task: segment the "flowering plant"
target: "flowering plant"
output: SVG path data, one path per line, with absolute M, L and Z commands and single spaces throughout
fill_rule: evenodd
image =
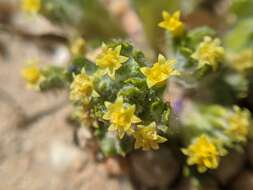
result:
M 216 169 L 219 165 L 220 159 L 232 149 L 241 149 L 249 137 L 252 123 L 250 112 L 245 108 L 234 105 L 238 98 L 246 97 L 248 87 L 247 70 L 252 68 L 252 51 L 248 48 L 241 48 L 241 53 L 237 56 L 232 48 L 224 48 L 222 40 L 216 37 L 216 32 L 208 27 L 200 27 L 188 30 L 180 17 L 180 10 L 170 14 L 164 10 L 162 14 L 163 20 L 157 25 L 166 31 L 166 42 L 170 42 L 165 54 L 159 53 L 153 62 L 146 57 L 144 53 L 134 47 L 130 42 L 123 40 L 114 40 L 102 44 L 96 57 L 92 59 L 86 58 L 83 54 L 86 44 L 84 40 L 80 38 L 70 47 L 72 54 L 72 60 L 66 69 L 53 66 L 41 69 L 34 63 L 29 63 L 22 73 L 29 86 L 42 91 L 52 88 L 67 87 L 70 100 L 74 106 L 73 116 L 82 126 L 89 127 L 101 150 L 106 157 L 118 154 L 125 155 L 135 149 L 149 150 L 158 149 L 160 144 L 170 145 L 174 138 L 178 138 L 182 145 L 175 145 L 180 153 L 185 156 L 185 160 L 191 170 L 203 173 L 210 169 Z M 35 12 L 39 9 L 32 4 L 29 6 L 25 3 L 24 8 L 30 7 Z M 173 95 L 177 90 L 179 94 Z

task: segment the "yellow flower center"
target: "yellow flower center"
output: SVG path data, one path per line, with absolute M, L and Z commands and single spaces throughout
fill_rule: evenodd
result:
M 128 111 L 127 109 L 123 109 L 121 110 L 120 111 L 113 114 L 112 113 L 112 117 L 111 122 L 113 123 L 117 123 L 117 125 L 124 127 L 124 125 L 125 125 L 131 122 L 131 116 L 133 115 L 128 114 L 127 115 Z
M 26 68 L 23 70 L 22 74 L 26 81 L 32 84 L 38 83 L 36 82 L 39 80 L 40 76 L 40 71 L 38 67 L 34 65 L 33 66 Z

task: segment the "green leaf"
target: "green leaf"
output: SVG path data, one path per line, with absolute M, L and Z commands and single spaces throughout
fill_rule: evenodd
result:
M 40 87 L 41 91 L 46 91 L 50 89 L 59 89 L 65 87 L 67 84 L 65 72 L 64 68 L 59 67 L 55 66 L 50 66 L 42 70 L 42 74 L 44 78 L 42 82 L 40 83 Z
M 130 78 L 135 77 L 141 77 L 142 75 L 139 70 L 140 68 L 139 64 L 132 58 L 130 57 L 128 61 L 125 63 L 123 65 L 116 73 L 116 79 L 123 82 Z
M 166 106 L 161 99 L 157 99 L 157 100 L 151 103 L 150 109 L 150 113 L 153 118 L 158 122 L 160 122 L 162 117 L 162 114 Z
M 224 40 L 226 49 L 232 51 L 236 52 L 246 47 L 252 47 L 253 45 L 252 35 L 253 33 L 253 17 L 251 17 L 238 22 L 238 23 L 233 30 L 230 31 L 226 36 Z
M 131 84 L 135 86 L 140 89 L 145 89 L 146 87 L 146 80 L 145 78 L 137 77 L 133 77 L 131 78 L 130 78 L 126 80 L 125 79 L 125 83 Z
M 231 0 L 231 3 L 230 10 L 234 13 L 239 17 L 241 18 L 245 18 L 251 16 L 253 16 L 253 12 L 252 10 L 253 4 L 253 0 Z
M 164 125 L 168 126 L 170 121 L 170 115 L 171 111 L 169 107 L 166 107 L 168 108 L 163 111 L 161 120 Z
M 187 35 L 188 41 L 185 43 L 194 49 L 198 46 L 200 42 L 202 42 L 205 36 L 215 36 L 216 32 L 212 29 L 206 26 L 202 27 L 199 27 L 189 31 Z
M 105 75 L 101 77 L 96 77 L 94 80 L 94 84 L 96 92 L 100 95 L 102 99 L 109 101 L 113 101 L 116 97 L 118 91 L 120 87 L 120 83 L 117 82 L 119 81 L 112 80 L 109 76 Z

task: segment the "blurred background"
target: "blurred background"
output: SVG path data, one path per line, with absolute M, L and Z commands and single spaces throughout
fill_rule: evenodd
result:
M 67 92 L 63 90 L 43 94 L 27 90 L 20 74 L 26 60 L 36 58 L 43 65 L 51 64 L 59 66 L 66 66 L 71 60 L 70 46 L 73 40 L 78 37 L 85 38 L 87 56 L 92 58 L 96 49 L 102 42 L 122 38 L 127 40 L 146 53 L 147 57 L 151 60 L 160 52 L 166 52 L 166 48 L 164 31 L 156 25 L 162 20 L 161 14 L 162 10 L 172 11 L 181 10 L 183 20 L 188 29 L 204 25 L 213 28 L 223 40 L 225 47 L 235 51 L 253 39 L 253 0 L 109 0 L 44 0 L 39 14 L 29 15 L 21 10 L 21 0 L 0 0 L 0 189 L 11 190 L 66 190 L 86 190 L 90 189 L 101 190 L 165 189 L 188 190 L 194 189 L 187 180 L 178 176 L 179 165 L 169 152 L 159 150 L 158 157 L 152 153 L 143 153 L 132 158 L 111 158 L 101 161 L 92 154 L 91 134 L 84 128 L 75 128 L 68 119 L 71 111 Z M 230 189 L 253 190 L 253 143 L 249 143 L 244 155 L 233 154 L 228 160 L 231 165 L 219 169 L 215 180 L 207 180 L 205 190 L 219 190 L 224 183 Z M 252 87 L 247 99 L 243 99 L 239 102 L 252 110 Z M 129 167 L 127 163 L 130 159 L 133 166 Z M 149 162 L 143 162 L 143 157 L 148 158 Z

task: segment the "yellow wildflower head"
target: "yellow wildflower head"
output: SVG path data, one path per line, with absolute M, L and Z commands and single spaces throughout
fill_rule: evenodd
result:
M 219 157 L 220 154 L 219 153 L 218 149 L 214 143 L 209 137 L 205 135 L 201 135 L 193 141 L 194 142 L 187 147 L 189 148 L 186 148 L 182 149 L 182 152 L 186 155 L 188 156 L 187 162 L 189 165 L 193 165 L 196 164 L 197 166 L 198 171 L 202 173 L 206 171 L 208 169 L 214 169 L 218 167 Z
M 241 142 L 245 142 L 246 140 L 246 138 L 249 132 L 250 122 L 250 114 L 248 110 L 241 110 L 238 106 L 234 106 L 234 113 L 228 116 L 228 123 L 229 127 L 226 130 L 226 134 L 227 134 L 232 138 L 237 141 Z
M 27 83 L 27 85 L 29 88 L 38 89 L 39 87 L 39 83 L 42 79 L 41 71 L 37 64 L 37 61 L 35 60 L 28 60 L 25 67 L 22 69 L 21 73 L 23 77 Z
M 104 43 L 102 46 L 102 53 L 99 55 L 98 56 L 96 60 L 96 65 L 98 65 L 103 71 L 104 69 L 105 74 L 108 74 L 113 80 L 115 77 L 115 71 L 119 69 L 122 65 L 122 64 L 128 60 L 128 57 L 122 56 L 120 55 L 121 49 L 121 45 L 119 45 L 114 48 L 107 47 Z
M 174 37 L 179 37 L 183 35 L 185 29 L 184 25 L 180 19 L 180 11 L 178 11 L 174 12 L 171 16 L 167 11 L 163 11 L 162 14 L 164 20 L 158 24 L 158 26 L 167 30 L 171 32 Z
M 233 68 L 240 72 L 242 72 L 248 69 L 253 68 L 253 50 L 251 49 L 245 49 L 245 50 L 237 54 L 235 53 L 229 56 L 228 58 L 231 63 Z
M 40 11 L 41 5 L 41 0 L 22 0 L 22 2 L 21 7 L 23 11 L 29 13 L 33 14 L 38 13 L 39 9 Z
M 70 87 L 70 100 L 71 100 L 75 102 L 79 101 L 85 103 L 85 104 L 88 103 L 93 91 L 93 82 L 90 77 L 86 74 L 84 70 L 82 70 L 82 72 L 74 77 L 74 79 Z
M 74 56 L 78 56 L 82 55 L 85 51 L 86 42 L 85 41 L 83 38 L 78 38 L 74 40 L 71 44 L 70 50 L 71 52 Z
M 135 143 L 135 149 L 141 148 L 146 151 L 147 150 L 154 149 L 158 149 L 159 147 L 159 143 L 163 143 L 163 142 L 167 141 L 167 139 L 158 135 L 156 130 L 156 126 L 155 122 L 153 122 L 146 126 L 142 125 L 137 125 L 137 129 L 133 134 L 136 140 Z
M 134 115 L 135 109 L 135 105 L 130 105 L 123 102 L 123 98 L 122 97 L 118 97 L 114 103 L 105 102 L 105 105 L 107 109 L 107 112 L 104 114 L 103 119 L 110 121 L 111 124 L 109 128 L 110 131 L 116 131 L 119 137 L 122 139 L 125 133 L 131 134 L 133 132 L 132 125 L 133 124 L 141 122 L 141 121 L 138 117 Z
M 210 65 L 215 71 L 217 68 L 218 64 L 224 57 L 224 48 L 220 46 L 221 43 L 219 39 L 218 38 L 214 39 L 208 36 L 204 36 L 204 41 L 200 43 L 197 49 L 193 55 L 192 53 L 192 58 L 193 58 L 198 61 L 199 65 L 197 66 L 200 68 L 205 65 Z
M 166 60 L 164 56 L 160 54 L 159 53 L 158 60 L 151 68 L 147 67 L 143 67 L 140 69 L 142 73 L 146 76 L 147 80 L 147 84 L 149 88 L 150 88 L 156 85 L 160 86 L 165 84 L 167 79 L 171 76 L 180 74 L 179 73 L 179 72 L 174 69 L 173 66 L 174 65 L 176 61 L 174 60 Z

